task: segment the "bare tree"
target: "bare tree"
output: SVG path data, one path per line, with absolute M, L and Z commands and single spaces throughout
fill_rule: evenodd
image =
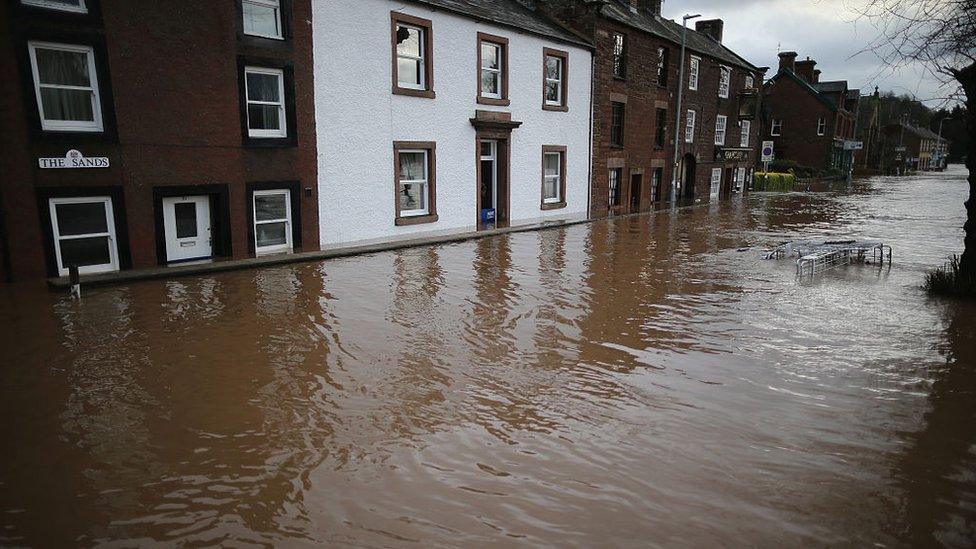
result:
M 966 127 L 970 135 L 976 138 L 976 0 L 869 0 L 859 11 L 862 18 L 868 19 L 880 32 L 879 38 L 870 44 L 866 51 L 872 52 L 893 70 L 919 68 L 940 79 L 950 92 L 948 96 L 964 101 L 967 107 Z M 961 273 L 971 280 L 976 280 L 976 139 L 971 139 L 967 157 L 970 193 L 966 202 L 965 247 L 960 266 Z

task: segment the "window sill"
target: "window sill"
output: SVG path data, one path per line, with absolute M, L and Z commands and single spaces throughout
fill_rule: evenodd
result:
M 407 226 L 437 222 L 439 218 L 437 214 L 427 214 L 429 215 L 404 217 L 397 217 L 395 220 L 395 226 Z
M 480 104 L 498 106 L 510 106 L 511 101 L 508 99 L 498 99 L 479 96 L 477 98 L 477 103 Z
M 278 138 L 264 137 L 255 137 L 247 136 L 243 143 L 245 147 L 260 148 L 287 148 L 297 146 L 297 139 L 291 136 Z
M 611 143 L 609 146 L 610 149 L 616 149 L 621 150 L 625 148 L 623 144 L 615 144 Z
M 626 78 L 628 77 L 624 76 L 613 75 L 613 79 L 619 81 L 625 81 L 628 79 Z
M 392 90 L 393 95 L 399 95 L 432 99 L 436 98 L 436 93 L 432 90 L 421 90 L 397 87 L 395 86 Z
M 546 111 L 563 112 L 568 112 L 568 106 L 564 105 L 556 105 L 544 104 L 542 108 Z
M 541 203 L 541 210 L 545 211 L 548 210 L 553 210 L 565 208 L 567 204 L 564 200 L 560 202 L 548 203 Z

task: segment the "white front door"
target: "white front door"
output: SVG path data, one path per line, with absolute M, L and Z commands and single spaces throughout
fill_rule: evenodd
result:
M 212 249 L 210 205 L 209 196 L 164 197 L 162 201 L 167 258 L 168 263 L 211 258 L 213 254 Z

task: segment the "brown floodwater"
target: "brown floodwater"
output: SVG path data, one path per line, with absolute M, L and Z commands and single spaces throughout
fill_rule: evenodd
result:
M 972 545 L 976 525 L 976 306 L 927 298 L 920 289 L 923 272 L 962 248 L 964 173 L 957 167 L 947 173 L 857 181 L 844 193 L 754 195 L 714 205 L 440 246 L 256 270 L 87 290 L 79 302 L 30 284 L 0 287 L 0 544 L 41 546 L 226 545 L 472 546 L 477 545 L 625 546 Z M 894 247 L 894 265 L 849 266 L 810 281 L 797 281 L 790 261 L 761 261 L 761 249 L 788 239 L 848 236 L 880 238 Z

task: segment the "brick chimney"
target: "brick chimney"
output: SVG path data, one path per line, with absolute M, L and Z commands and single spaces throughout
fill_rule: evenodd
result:
M 820 80 L 820 76 L 822 72 L 821 70 L 817 69 L 816 68 L 813 72 L 813 82 L 817 84 Z
M 632 11 L 647 11 L 652 15 L 661 16 L 661 7 L 663 0 L 629 0 L 630 7 Z
M 815 71 L 816 61 L 812 60 L 808 57 L 804 60 L 795 62 L 795 73 L 804 80 L 809 83 L 815 83 Z
M 786 69 L 791 71 L 795 71 L 795 61 L 798 54 L 795 52 L 789 51 L 787 52 L 782 52 L 778 54 L 779 58 L 779 70 Z
M 696 31 L 708 35 L 721 44 L 723 38 L 724 24 L 723 20 L 719 19 L 714 19 L 712 20 L 700 21 L 696 23 Z

